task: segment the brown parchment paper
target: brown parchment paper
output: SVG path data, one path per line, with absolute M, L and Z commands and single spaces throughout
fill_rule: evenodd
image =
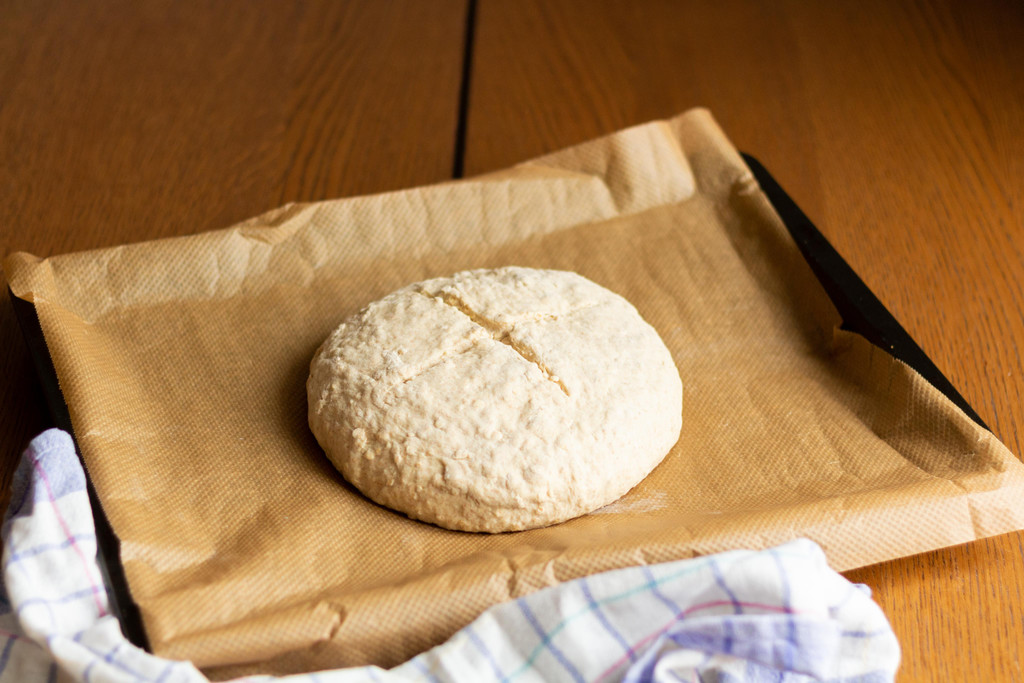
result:
M 643 125 L 481 178 L 381 195 L 286 207 L 224 231 L 44 259 L 16 253 L 4 262 L 13 293 L 35 304 L 90 476 L 121 544 L 123 565 L 156 654 L 193 660 L 214 678 L 254 672 L 281 673 L 367 663 L 391 666 L 447 638 L 489 605 L 588 573 L 741 547 L 761 548 L 803 535 L 822 544 L 833 567 L 842 570 L 1024 527 L 1024 468 L 1011 453 L 905 365 L 838 327 L 838 316 L 738 155 L 706 111 L 695 110 L 670 121 Z M 682 437 L 662 465 L 623 499 L 598 512 L 554 527 L 499 536 L 453 532 L 413 521 L 369 502 L 336 475 L 307 428 L 304 383 L 314 349 L 341 320 L 368 302 L 410 282 L 463 269 L 511 264 L 574 270 L 628 298 L 660 333 L 675 356 L 685 387 Z

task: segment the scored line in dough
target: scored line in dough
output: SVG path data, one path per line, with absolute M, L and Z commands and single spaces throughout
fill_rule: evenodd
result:
M 569 390 L 559 377 L 554 373 L 538 358 L 534 354 L 530 348 L 517 343 L 511 336 L 511 328 L 506 328 L 474 311 L 463 301 L 450 293 L 440 296 L 432 295 L 422 290 L 414 290 L 418 293 L 453 309 L 466 316 L 473 323 L 487 332 L 492 339 L 506 345 L 525 361 L 537 367 L 545 378 L 557 385 L 566 396 L 570 396 Z M 441 362 L 451 354 L 446 353 L 430 366 Z M 550 315 L 543 318 L 549 320 L 556 320 L 558 316 Z M 458 351 L 461 353 L 468 349 L 472 344 Z

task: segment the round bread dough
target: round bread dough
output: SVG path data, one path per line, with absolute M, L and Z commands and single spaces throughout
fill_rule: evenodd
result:
M 656 332 L 626 300 L 573 272 L 508 267 L 464 272 L 411 285 L 368 305 L 343 323 L 324 341 L 312 360 L 307 389 L 310 428 L 332 462 L 352 484 L 374 501 L 418 519 L 456 530 L 499 532 L 546 526 L 590 512 L 616 500 L 638 483 L 662 460 L 680 436 L 683 385 L 670 353 Z

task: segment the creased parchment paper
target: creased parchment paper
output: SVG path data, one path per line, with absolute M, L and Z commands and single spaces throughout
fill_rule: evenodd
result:
M 216 679 L 252 672 L 282 673 L 368 663 L 391 666 L 445 639 L 488 606 L 583 574 L 741 547 L 760 548 L 802 535 L 821 543 L 835 569 L 852 568 L 1024 527 L 1024 468 L 1011 453 L 905 365 L 837 326 L 841 321 L 742 161 L 707 112 L 695 110 L 670 121 L 642 125 L 481 178 L 374 196 L 289 206 L 224 231 L 43 259 L 16 253 L 4 262 L 15 295 L 34 302 L 90 476 L 121 544 L 124 567 L 155 653 L 193 660 Z M 364 499 L 334 471 L 307 428 L 305 385 L 311 354 L 337 323 L 367 303 L 411 282 L 464 269 L 516 265 L 573 270 L 628 298 L 657 329 L 673 353 L 685 386 L 682 438 L 664 462 L 630 494 L 599 512 L 550 528 L 500 535 L 457 533 L 410 520 Z

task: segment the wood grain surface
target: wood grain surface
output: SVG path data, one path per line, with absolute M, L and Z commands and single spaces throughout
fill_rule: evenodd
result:
M 489 171 L 620 128 L 699 106 L 708 106 L 736 145 L 761 160 L 998 435 L 1018 457 L 1024 450 L 1024 365 L 1018 340 L 1024 339 L 1024 40 L 1024 4 L 1009 2 L 761 2 L 730 0 L 704 3 L 535 0 L 513 3 L 479 1 L 465 165 L 468 174 Z M 899 681 L 1024 681 L 1020 654 L 1024 649 L 1024 535 L 1016 533 L 850 572 L 849 579 L 868 584 L 893 624 L 905 653 Z
M 22 250 L 42 256 L 221 228 L 287 202 L 386 191 L 450 178 L 462 71 L 466 0 L 423 3 L 418 0 L 284 3 L 276 0 L 184 3 L 168 0 L 133 2 L 27 0 L 0 3 L 0 255 Z M 0 298 L 0 504 L 5 509 L 12 467 L 27 442 L 49 422 L 7 293 Z
M 710 108 L 738 148 L 758 156 L 1013 452 L 1024 453 L 1024 363 L 1017 339 L 1024 339 L 1024 6 L 1018 2 L 828 2 L 718 0 L 714 2 L 477 0 L 463 164 L 467 175 L 491 170 L 634 124 L 701 106 Z M 282 203 L 380 191 L 444 180 L 454 169 L 467 0 L 370 2 L 229 2 L 0 0 L 0 253 L 21 250 L 46 255 L 223 227 Z M 900 681 L 995 681 L 1024 679 L 1019 653 L 1024 650 L 1024 535 L 1012 534 L 847 573 L 872 587 L 905 649 Z M 19 451 L 48 421 L 10 304 L 4 296 L 0 311 L 0 505 Z

